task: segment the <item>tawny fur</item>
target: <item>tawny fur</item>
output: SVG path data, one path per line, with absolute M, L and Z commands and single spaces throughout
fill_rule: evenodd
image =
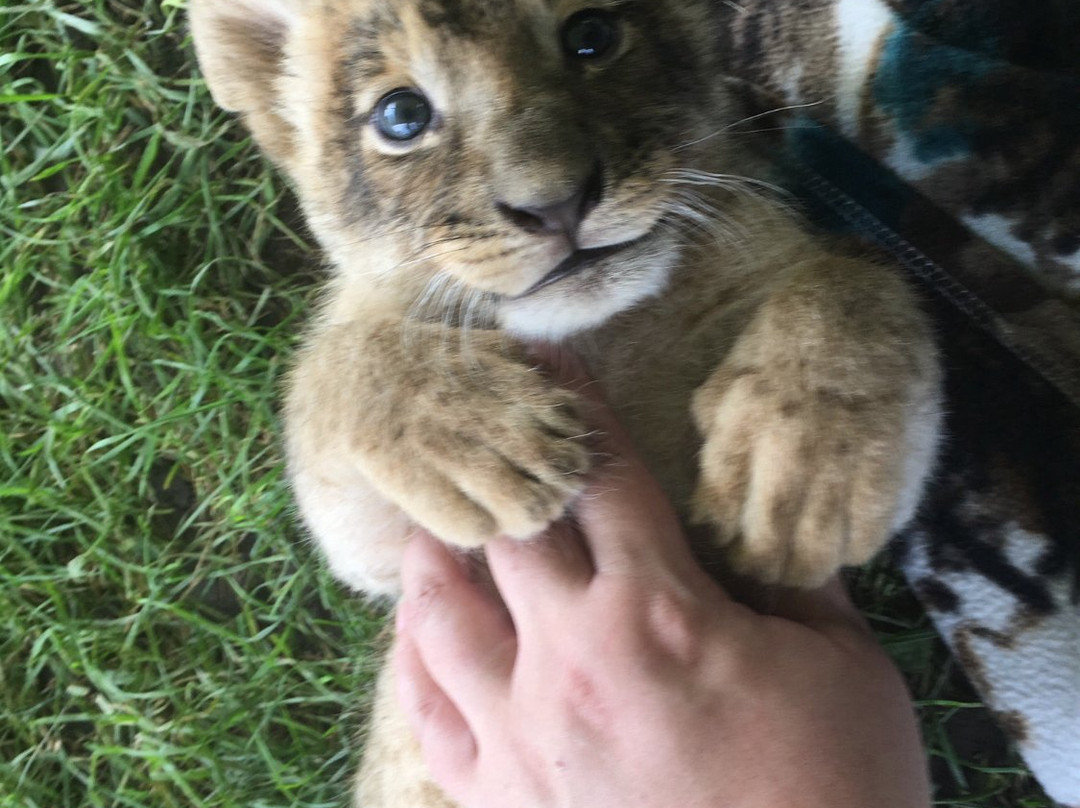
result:
M 373 595 L 396 595 L 402 549 L 416 524 L 460 546 L 475 546 L 498 534 L 527 539 L 567 512 L 588 481 L 591 458 L 573 395 L 554 386 L 530 361 L 515 337 L 563 341 L 581 355 L 687 521 L 708 523 L 731 568 L 766 582 L 812 587 L 844 565 L 864 562 L 911 516 L 933 459 L 938 430 L 940 374 L 929 327 L 903 281 L 882 265 L 832 249 L 758 188 L 759 161 L 740 139 L 727 134 L 738 116 L 713 49 L 717 3 L 712 0 L 595 1 L 616 13 L 620 37 L 614 51 L 595 63 L 576 63 L 560 49 L 559 28 L 583 4 L 572 0 L 192 0 L 192 23 L 199 60 L 217 102 L 238 113 L 296 186 L 308 220 L 331 260 L 334 275 L 290 380 L 286 420 L 290 474 L 302 513 L 336 576 Z M 366 808 L 432 808 L 449 804 L 427 780 L 416 744 L 396 708 L 384 671 L 356 800 Z M 379 97 L 400 87 L 421 88 L 438 115 L 428 132 L 404 144 L 382 140 L 370 120 Z M 577 226 L 558 232 L 525 229 L 505 211 L 541 208 L 571 195 L 599 176 L 603 190 Z M 537 291 L 535 284 L 574 250 L 628 243 L 616 253 Z

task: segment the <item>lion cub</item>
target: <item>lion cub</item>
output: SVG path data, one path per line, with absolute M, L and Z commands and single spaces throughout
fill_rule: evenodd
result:
M 731 568 L 766 582 L 812 586 L 841 566 L 866 561 L 913 512 L 934 454 L 939 418 L 939 372 L 929 328 L 902 280 L 881 266 L 831 250 L 756 188 L 757 159 L 730 130 L 737 119 L 715 48 L 722 3 L 701 0 L 191 0 L 192 23 L 199 60 L 217 103 L 241 114 L 254 137 L 295 184 L 308 221 L 334 266 L 326 296 L 291 377 L 286 420 L 290 474 L 303 516 L 336 575 L 357 590 L 394 595 L 403 546 L 415 525 L 466 548 L 501 534 L 526 540 L 568 511 L 589 477 L 590 456 L 573 395 L 554 386 L 527 358 L 518 341 L 562 341 L 583 357 L 652 467 L 688 517 L 709 522 Z M 418 767 L 415 749 L 389 698 L 381 699 L 359 790 L 365 806 L 422 806 L 443 804 Z

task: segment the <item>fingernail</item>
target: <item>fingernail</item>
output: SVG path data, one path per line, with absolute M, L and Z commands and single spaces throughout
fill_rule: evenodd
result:
M 532 343 L 526 346 L 527 355 L 541 367 L 556 383 L 573 388 L 584 385 L 590 377 L 581 359 L 571 351 L 557 343 Z

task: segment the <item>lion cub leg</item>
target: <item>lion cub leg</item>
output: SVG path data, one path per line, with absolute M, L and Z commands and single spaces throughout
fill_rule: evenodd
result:
M 309 340 L 291 377 L 285 418 L 290 474 L 302 514 L 335 573 L 354 588 L 375 594 L 396 593 L 401 556 L 411 531 L 420 526 L 446 542 L 473 547 L 497 535 L 527 539 L 558 518 L 582 488 L 590 460 L 573 394 L 555 386 L 498 332 L 473 330 L 464 339 L 452 329 L 385 319 L 322 326 Z
M 703 438 L 695 512 L 700 521 L 712 523 L 734 571 L 767 583 L 811 587 L 821 584 L 842 565 L 865 563 L 912 515 L 933 461 L 938 436 L 940 372 L 929 326 L 902 279 L 880 266 L 829 254 L 796 263 L 770 291 L 723 363 L 694 395 L 693 415 Z
M 395 696 L 392 666 L 389 653 L 384 661 L 379 677 L 373 711 L 368 727 L 363 760 L 353 786 L 353 808 L 452 808 L 456 806 L 431 779 L 419 745 Z

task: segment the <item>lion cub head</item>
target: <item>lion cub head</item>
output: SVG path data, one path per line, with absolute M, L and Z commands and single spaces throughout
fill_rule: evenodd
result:
M 724 167 L 723 138 L 714 138 L 731 119 L 714 53 L 716 2 L 681 0 L 192 0 L 191 12 L 197 55 L 217 103 L 240 114 L 266 152 L 292 177 L 313 230 L 347 282 L 393 285 L 443 307 L 465 299 L 523 336 L 556 338 L 597 324 L 661 289 L 678 257 L 694 202 L 687 189 Z

